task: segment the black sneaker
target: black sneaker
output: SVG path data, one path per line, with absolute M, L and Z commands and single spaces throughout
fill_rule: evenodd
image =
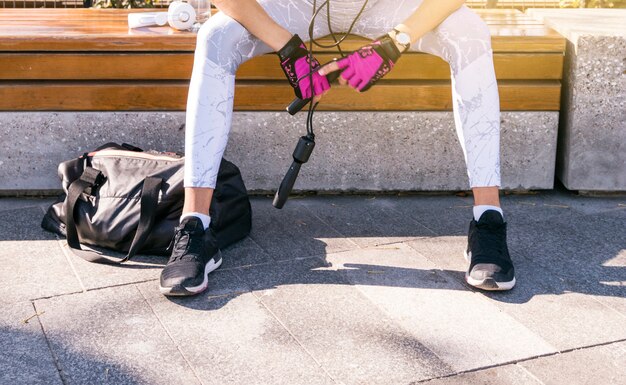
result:
M 221 254 L 218 248 L 214 232 L 210 229 L 205 231 L 201 220 L 196 217 L 188 217 L 178 226 L 172 243 L 173 247 L 172 254 L 160 277 L 160 290 L 162 294 L 170 296 L 188 296 L 197 294 L 207 289 L 208 285 L 208 274 L 219 267 L 222 262 Z
M 468 284 L 484 290 L 509 290 L 513 288 L 516 282 L 514 274 L 514 268 L 508 250 L 506 239 L 506 225 L 501 214 L 495 210 L 487 210 L 481 216 L 479 221 L 471 220 L 468 237 L 468 245 L 465 256 L 470 264 L 468 271 L 465 276 Z

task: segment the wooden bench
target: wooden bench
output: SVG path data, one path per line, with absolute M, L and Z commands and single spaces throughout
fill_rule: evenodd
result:
M 0 111 L 184 111 L 196 40 L 196 33 L 174 31 L 167 26 L 129 30 L 127 26 L 127 12 L 144 12 L 148 10 L 76 9 L 0 9 Z M 517 111 L 559 111 L 565 40 L 560 34 L 518 11 L 507 9 L 476 9 L 490 27 L 502 110 Z M 428 54 L 412 53 L 404 56 L 394 71 L 369 92 L 357 95 L 349 87 L 338 87 L 325 98 L 319 110 L 412 110 L 452 110 L 449 65 L 439 58 Z M 277 63 L 275 55 L 264 55 L 244 64 L 237 73 L 235 110 L 283 110 L 293 96 Z M 366 40 L 354 36 L 342 46 L 348 51 L 360 47 Z M 317 56 L 323 63 L 336 56 L 334 52 L 319 51 Z

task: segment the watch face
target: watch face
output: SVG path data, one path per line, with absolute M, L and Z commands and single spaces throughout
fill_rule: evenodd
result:
M 411 40 L 409 35 L 403 32 L 400 32 L 395 35 L 397 42 L 403 45 L 407 45 L 410 44 Z

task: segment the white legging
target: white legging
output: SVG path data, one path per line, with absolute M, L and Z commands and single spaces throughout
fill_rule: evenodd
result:
M 499 145 L 500 121 L 499 98 L 493 63 L 490 32 L 482 19 L 464 5 L 448 17 L 442 23 L 411 46 L 412 50 L 429 53 L 440 57 L 450 64 L 451 73 L 454 119 L 457 133 L 464 153 L 471 187 L 500 186 L 500 168 Z M 236 70 L 243 62 L 256 56 L 272 52 L 271 48 L 247 31 L 241 24 L 220 12 L 215 15 L 199 29 L 187 104 L 185 152 L 185 187 L 214 187 L 220 162 L 227 144 L 232 118 Z M 364 12 L 354 27 L 353 33 L 372 39 L 381 36 L 402 22 L 420 6 L 422 0 L 370 0 Z M 300 35 L 304 40 L 308 40 L 308 28 L 312 13 L 312 0 L 258 0 L 261 5 L 273 20 L 292 33 Z M 331 25 L 334 33 L 346 31 L 363 4 L 363 0 L 331 0 Z M 329 34 L 325 11 L 322 11 L 316 21 L 313 38 L 318 38 Z

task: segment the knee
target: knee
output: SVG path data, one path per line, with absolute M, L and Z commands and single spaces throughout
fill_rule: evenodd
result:
M 233 19 L 220 12 L 212 17 L 205 23 L 200 28 L 197 35 L 197 42 L 196 53 L 202 52 L 207 59 L 218 65 L 233 75 L 242 61 L 242 55 L 238 50 L 238 46 L 249 34 L 245 28 Z
M 447 47 L 447 57 L 445 59 L 450 63 L 469 63 L 477 59 L 486 53 L 491 53 L 491 34 L 487 25 L 482 18 L 465 6 L 462 6 L 441 23 L 437 28 L 437 33 Z

